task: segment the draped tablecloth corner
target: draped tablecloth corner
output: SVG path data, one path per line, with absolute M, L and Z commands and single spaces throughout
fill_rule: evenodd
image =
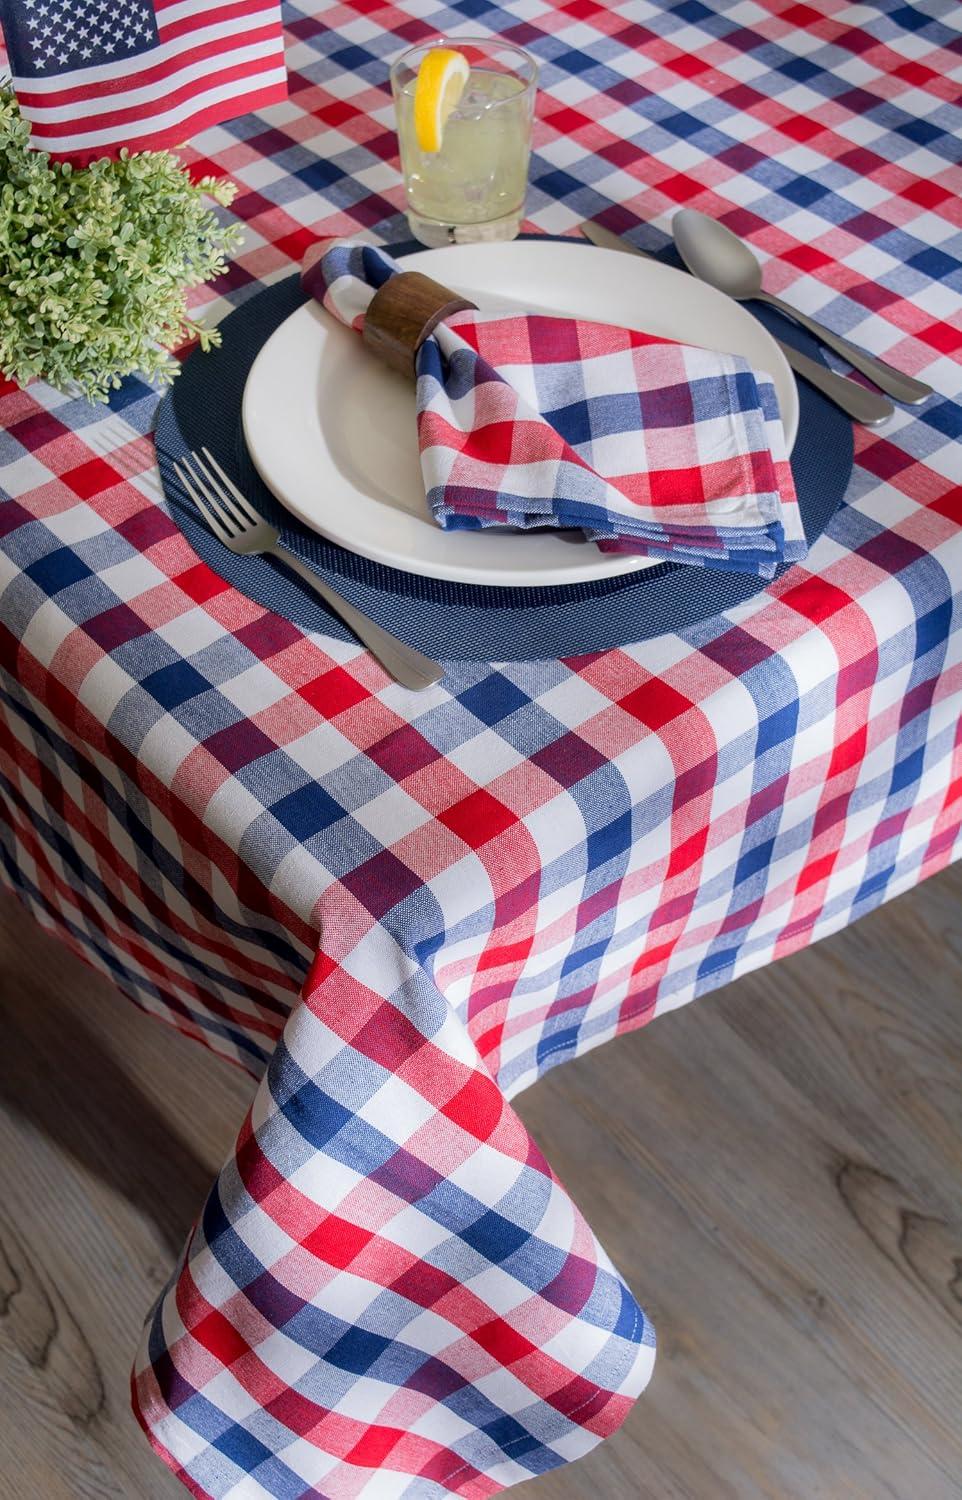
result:
M 340 900 L 329 929 L 363 935 L 354 950 L 313 962 L 300 1005 L 286 1025 L 235 1148 L 204 1209 L 185 1256 L 147 1325 L 133 1389 L 135 1410 L 161 1456 L 202 1495 L 225 1496 L 244 1473 L 265 1493 L 294 1496 L 309 1481 L 325 1494 L 487 1495 L 582 1455 L 619 1427 L 652 1372 L 655 1336 L 646 1318 L 485 1065 L 467 1028 L 425 973 L 359 903 Z M 392 1477 L 364 1488 L 361 1475 L 379 1467 Z

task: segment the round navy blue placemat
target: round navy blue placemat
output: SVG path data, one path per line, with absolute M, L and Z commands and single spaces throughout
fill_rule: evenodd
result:
M 483 587 L 437 580 L 381 566 L 328 542 L 302 526 L 276 501 L 257 473 L 244 445 L 240 420 L 242 394 L 251 365 L 269 335 L 305 300 L 296 274 L 254 295 L 221 322 L 222 346 L 206 354 L 194 352 L 159 407 L 155 434 L 162 484 L 173 516 L 198 555 L 219 575 L 253 600 L 304 628 L 351 640 L 350 631 L 293 575 L 272 558 L 235 556 L 212 535 L 174 474 L 173 461 L 206 445 L 262 514 L 279 527 L 283 542 L 369 617 L 436 659 L 502 661 L 579 655 L 645 640 L 704 620 L 751 597 L 768 585 L 757 577 L 665 562 L 639 573 L 574 585 L 544 588 Z M 792 464 L 808 542 L 820 536 L 842 500 L 853 465 L 853 435 L 850 421 L 812 388 L 800 382 L 800 423 Z M 792 324 L 763 309 L 758 314 L 767 327 L 814 357 L 821 357 L 817 345 Z M 398 255 L 423 247 L 413 243 L 391 250 Z

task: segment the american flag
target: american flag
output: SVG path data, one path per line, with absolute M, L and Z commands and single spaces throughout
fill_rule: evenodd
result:
M 181 144 L 203 128 L 286 98 L 287 88 L 279 0 L 48 0 L 0 0 L 0 11 L 13 85 L 23 117 L 30 123 L 32 145 L 79 167 L 100 156 L 116 156 L 123 146 L 131 150 L 160 149 Z

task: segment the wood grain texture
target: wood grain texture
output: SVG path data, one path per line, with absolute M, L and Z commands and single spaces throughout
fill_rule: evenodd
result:
M 620 1433 L 581 1463 L 533 1482 L 518 1493 L 540 1500 L 962 1500 L 962 865 L 837 936 L 554 1072 L 519 1101 L 520 1111 L 657 1325 L 660 1354 L 648 1392 Z M 143 1016 L 2 899 L 0 903 L 0 1476 L 0 1500 L 181 1500 L 185 1492 L 152 1456 L 127 1411 L 127 1378 L 138 1329 L 229 1146 L 253 1087 L 243 1075 Z
M 402 271 L 391 277 L 378 288 L 366 311 L 362 331 L 363 342 L 368 349 L 392 368 L 411 379 L 415 377 L 417 352 L 439 323 L 461 310 L 476 310 L 476 305 L 420 272 Z

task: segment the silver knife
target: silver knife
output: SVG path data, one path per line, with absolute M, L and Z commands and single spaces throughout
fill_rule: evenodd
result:
M 894 413 L 894 406 L 887 398 L 840 374 L 776 338 L 775 340 L 791 368 L 830 399 L 854 420 L 864 425 L 875 426 L 888 420 Z M 593 221 L 586 221 L 579 226 L 581 234 L 597 246 L 634 254 L 649 260 L 656 259 Z

